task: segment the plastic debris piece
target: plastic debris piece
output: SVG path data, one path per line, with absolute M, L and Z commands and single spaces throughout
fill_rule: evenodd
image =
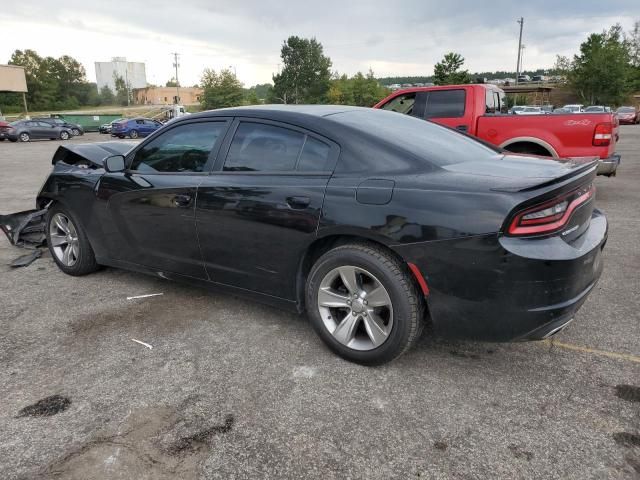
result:
M 136 299 L 146 298 L 150 297 L 163 295 L 163 293 L 154 293 L 152 294 L 147 294 L 135 296 L 127 297 L 127 300 L 131 300 Z
M 153 349 L 153 346 L 145 342 L 135 339 L 132 338 L 131 340 L 144 346 L 150 349 Z
M 29 265 L 42 256 L 42 250 L 35 250 L 30 253 L 20 256 L 15 259 L 9 264 L 11 268 L 25 267 Z

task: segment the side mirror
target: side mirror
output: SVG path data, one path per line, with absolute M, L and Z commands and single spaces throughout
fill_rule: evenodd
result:
M 104 167 L 106 172 L 111 173 L 123 172 L 125 169 L 125 157 L 122 155 L 116 155 L 105 158 L 104 163 Z

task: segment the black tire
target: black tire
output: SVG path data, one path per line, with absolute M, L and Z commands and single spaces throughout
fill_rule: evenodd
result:
M 70 139 L 70 135 L 66 130 L 65 132 L 64 130 L 60 132 L 60 139 L 63 140 L 68 140 Z
M 58 204 L 51 207 L 47 213 L 46 228 L 47 244 L 51 255 L 60 270 L 69 275 L 76 276 L 82 276 L 94 272 L 100 268 L 96 261 L 94 253 L 85 231 L 74 215 L 61 205 Z M 58 257 L 54 249 L 53 243 L 51 239 L 51 224 L 54 216 L 59 213 L 63 214 L 73 225 L 77 234 L 79 253 L 75 262 L 72 266 L 65 265 Z
M 129 137 L 132 139 L 136 139 L 140 136 L 139 135 L 138 131 L 134 129 L 129 132 Z
M 5 141 L 5 138 L 0 138 L 0 141 Z
M 359 243 L 345 245 L 334 248 L 319 258 L 313 266 L 307 278 L 306 291 L 306 300 L 307 312 L 314 330 L 333 352 L 345 359 L 359 364 L 372 366 L 390 362 L 401 355 L 414 345 L 421 335 L 424 325 L 425 306 L 423 297 L 407 266 L 384 248 L 375 244 Z M 321 283 L 325 277 L 337 268 L 344 266 L 352 266 L 370 272 L 388 292 L 392 307 L 393 323 L 386 339 L 380 346 L 367 350 L 353 349 L 338 341 L 326 327 L 318 306 L 318 295 Z
M 21 132 L 18 137 L 21 142 L 29 142 L 30 140 L 30 135 L 26 132 Z

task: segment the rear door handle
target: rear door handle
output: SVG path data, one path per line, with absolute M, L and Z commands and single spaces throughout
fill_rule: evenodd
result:
M 173 202 L 176 206 L 181 207 L 187 207 L 191 204 L 192 196 L 188 194 L 178 194 L 173 197 Z
M 466 125 L 460 125 L 456 126 L 456 129 L 463 132 L 467 132 L 468 130 L 468 126 Z
M 291 208 L 296 209 L 302 209 L 308 207 L 310 203 L 310 198 L 305 196 L 290 196 L 286 198 L 287 203 Z

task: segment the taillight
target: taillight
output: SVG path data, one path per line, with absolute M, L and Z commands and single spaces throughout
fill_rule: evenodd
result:
M 568 222 L 575 209 L 590 200 L 595 194 L 595 187 L 591 184 L 587 186 L 579 188 L 568 194 L 550 201 L 528 208 L 516 214 L 508 228 L 508 234 L 513 236 L 534 235 L 548 234 L 562 229 Z
M 607 146 L 610 144 L 612 136 L 612 124 L 607 122 L 608 123 L 601 123 L 597 124 L 594 131 L 593 142 L 593 146 Z

